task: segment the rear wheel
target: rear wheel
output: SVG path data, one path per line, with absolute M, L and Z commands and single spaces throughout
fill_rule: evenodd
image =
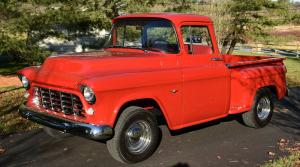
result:
M 142 161 L 146 159 L 151 156 L 156 149 L 159 141 L 159 131 L 157 121 L 154 115 L 150 112 L 143 109 L 139 107 L 130 107 L 125 109 L 118 120 L 115 127 L 115 134 L 113 138 L 107 142 L 107 147 L 109 151 L 113 158 L 123 163 L 134 163 Z
M 242 116 L 243 121 L 247 126 L 255 128 L 260 128 L 265 126 L 270 122 L 273 112 L 274 107 L 273 96 L 272 92 L 268 89 L 264 88 L 257 91 L 252 108 L 249 112 L 243 113 Z

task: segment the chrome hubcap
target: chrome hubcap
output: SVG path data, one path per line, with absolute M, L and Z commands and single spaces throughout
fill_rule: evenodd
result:
M 257 111 L 258 117 L 260 120 L 264 120 L 267 119 L 271 111 L 271 102 L 269 98 L 267 97 L 262 97 L 259 101 L 257 107 Z
M 143 121 L 139 120 L 141 121 L 136 121 L 136 122 L 130 125 L 126 132 L 125 138 L 125 142 L 127 147 L 129 151 L 130 152 L 134 154 L 139 154 L 145 151 L 149 146 L 152 138 L 151 134 L 151 130 L 150 126 L 147 122 Z

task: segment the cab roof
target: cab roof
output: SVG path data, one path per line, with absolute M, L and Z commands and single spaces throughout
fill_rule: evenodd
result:
M 113 19 L 113 23 L 114 23 L 118 20 L 123 19 L 142 18 L 151 18 L 166 19 L 176 24 L 178 24 L 182 22 L 188 22 L 199 21 L 203 22 L 212 23 L 212 21 L 209 17 L 205 16 L 198 15 L 194 14 L 173 13 L 140 13 L 138 14 L 132 14 L 122 15 L 117 17 Z

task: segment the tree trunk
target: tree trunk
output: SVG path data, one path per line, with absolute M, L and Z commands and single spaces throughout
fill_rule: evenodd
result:
M 236 39 L 233 39 L 231 42 L 230 46 L 227 52 L 227 54 L 232 54 L 236 45 L 237 41 Z
M 228 40 L 230 39 L 225 39 L 222 46 L 221 53 L 224 54 L 225 54 L 227 50 L 227 46 L 230 41 Z
M 230 41 L 232 33 L 229 33 L 229 35 L 228 33 L 224 39 L 224 43 L 223 41 L 221 52 L 222 54 L 226 54 L 227 50 L 227 45 L 230 43 L 231 39 Z

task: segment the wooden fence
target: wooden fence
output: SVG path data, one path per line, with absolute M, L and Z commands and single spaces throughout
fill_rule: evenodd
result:
M 300 58 L 300 42 L 296 43 L 298 44 L 292 45 L 288 45 L 290 44 L 285 45 L 271 44 L 263 44 L 259 43 L 245 44 L 238 44 L 235 48 L 235 50 L 243 52 L 248 52 L 252 53 L 265 54 L 279 56 L 284 56 Z

